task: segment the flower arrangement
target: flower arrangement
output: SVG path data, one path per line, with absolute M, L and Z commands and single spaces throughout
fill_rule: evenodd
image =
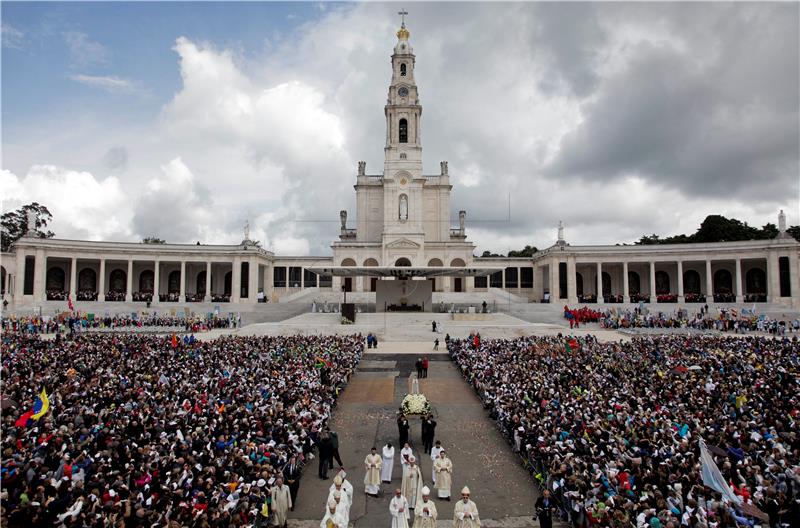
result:
M 403 399 L 401 406 L 403 413 L 407 415 L 426 415 L 432 413 L 432 408 L 429 401 L 427 399 L 423 394 L 407 394 Z

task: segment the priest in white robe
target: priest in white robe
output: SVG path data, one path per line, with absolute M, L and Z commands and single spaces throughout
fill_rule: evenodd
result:
M 350 514 L 349 509 L 350 505 L 349 505 L 347 497 L 345 493 L 341 491 L 334 491 L 332 495 L 333 500 L 337 505 L 336 511 L 340 514 L 344 522 L 346 527 L 349 525 L 349 516 Z
M 470 492 L 469 488 L 465 486 L 461 492 L 462 499 L 456 503 L 454 511 L 454 528 L 480 528 L 481 524 L 476 504 L 470 498 Z
M 435 462 L 434 466 L 436 473 L 436 480 L 435 487 L 437 491 L 437 496 L 442 499 L 450 500 L 452 480 L 452 474 L 453 468 L 451 460 L 447 456 L 444 450 L 441 449 L 439 458 Z
M 365 467 L 366 471 L 364 479 L 365 489 L 366 494 L 377 496 L 380 490 L 380 472 L 382 464 L 381 456 L 377 454 L 377 449 L 373 446 L 370 452 L 365 459 Z
M 391 443 L 387 443 L 382 450 L 382 459 L 381 480 L 385 483 L 390 483 L 392 479 L 394 455 L 395 455 L 395 449 Z
M 435 485 L 436 480 L 436 476 L 435 463 L 439 456 L 440 452 L 444 450 L 441 444 L 441 441 L 437 440 L 435 445 L 432 449 L 430 454 L 432 466 L 432 481 Z
M 278 476 L 274 486 L 270 489 L 271 501 L 271 505 L 273 512 L 273 523 L 278 527 L 286 528 L 287 524 L 288 511 L 292 506 L 291 494 L 288 486 L 284 484 L 282 478 Z
M 409 444 L 405 443 L 403 448 L 401 449 L 400 456 L 401 460 L 402 476 L 404 476 L 408 466 L 408 457 L 413 456 L 413 451 Z
M 425 485 L 421 490 L 421 498 L 416 505 L 413 528 L 436 528 L 436 523 L 438 516 L 437 510 L 435 504 L 430 498 L 430 489 Z
M 389 510 L 392 517 L 392 523 L 391 528 L 409 528 L 409 522 L 410 516 L 408 503 L 406 499 L 402 494 L 399 488 L 395 490 L 395 495 L 390 502 Z
M 416 464 L 416 460 L 412 454 L 408 459 L 409 463 L 402 480 L 401 488 L 403 496 L 408 500 L 409 508 L 414 509 L 417 501 L 421 498 L 421 489 L 424 485 L 422 479 L 420 468 Z
M 320 524 L 320 528 L 348 528 L 343 517 L 337 510 L 337 503 L 333 501 L 328 502 L 328 509 Z

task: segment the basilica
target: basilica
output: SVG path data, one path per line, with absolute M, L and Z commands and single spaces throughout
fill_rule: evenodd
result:
M 314 293 L 353 292 L 379 310 L 411 306 L 426 311 L 445 293 L 451 301 L 459 295 L 493 291 L 505 291 L 519 302 L 546 302 L 564 304 L 766 303 L 800 310 L 800 244 L 787 234 L 785 215 L 779 213 L 779 236 L 771 240 L 669 245 L 570 246 L 561 225 L 551 246 L 528 258 L 474 257 L 475 247 L 467 238 L 467 211 L 458 210 L 456 225 L 451 224 L 450 192 L 459 175 L 449 175 L 447 160 L 439 163 L 438 172 L 425 175 L 422 163 L 422 103 L 415 76 L 415 57 L 408 28 L 402 23 L 391 57 L 391 80 L 384 110 L 386 127 L 383 171 L 369 175 L 364 162 L 359 162 L 355 179 L 356 204 L 355 219 L 349 219 L 347 210 L 340 213 L 340 229 L 329 256 L 281 256 L 260 248 L 246 233 L 240 245 L 197 245 L 83 241 L 23 237 L 1 256 L 2 295 L 10 309 L 60 309 L 68 298 L 76 303 L 140 303 L 144 306 L 197 306 L 197 311 L 208 311 L 204 303 L 239 305 L 312 299 Z

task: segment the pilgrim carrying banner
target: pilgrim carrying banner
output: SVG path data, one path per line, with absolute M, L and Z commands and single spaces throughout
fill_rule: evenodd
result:
M 741 498 L 734 494 L 734 493 L 725 480 L 718 468 L 703 439 L 699 439 L 702 478 L 704 485 L 720 493 L 727 500 L 737 505 L 742 503 Z

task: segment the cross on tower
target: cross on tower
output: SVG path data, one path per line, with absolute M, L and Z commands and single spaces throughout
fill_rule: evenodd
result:
M 405 24 L 404 19 L 405 16 L 409 14 L 408 13 L 404 8 L 398 13 L 401 17 L 401 27 L 404 28 L 405 28 Z

